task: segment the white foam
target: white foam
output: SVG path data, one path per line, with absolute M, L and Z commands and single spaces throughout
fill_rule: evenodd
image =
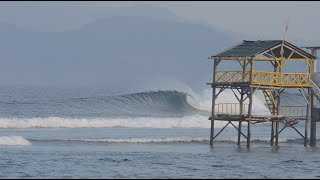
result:
M 206 111 L 211 112 L 212 104 L 212 90 L 207 89 L 202 92 L 202 93 L 198 94 L 194 93 L 191 93 L 190 96 L 187 96 L 187 102 L 192 106 L 197 109 Z M 259 115 L 267 115 L 271 113 L 265 103 L 265 101 L 263 95 L 261 91 L 256 91 L 253 95 L 253 97 L 252 114 Z M 216 104 L 223 103 L 239 103 L 233 93 L 230 89 L 227 89 L 220 93 L 216 100 Z M 243 103 L 247 104 L 249 103 L 248 99 Z M 236 91 L 235 93 L 240 97 L 240 94 Z
M 31 145 L 31 143 L 27 140 L 20 136 L 0 136 L 0 146 L 18 145 Z
M 75 141 L 92 142 L 113 143 L 131 143 L 135 144 L 136 143 L 169 143 L 184 142 L 188 143 L 189 142 L 209 142 L 209 137 L 197 137 L 183 136 L 179 136 L 177 137 L 168 137 L 148 138 L 133 138 L 107 139 L 70 139 L 67 141 Z M 222 141 L 237 142 L 237 138 L 236 136 L 234 137 L 220 137 L 216 139 L 215 140 L 215 141 L 220 142 Z M 253 141 L 262 141 L 267 142 L 271 139 L 267 137 L 254 137 L 250 140 Z M 291 139 L 284 138 L 280 138 L 278 142 L 286 142 Z M 247 140 L 243 138 L 242 137 L 241 142 L 246 142 Z
M 37 118 L 0 118 L 0 128 L 80 128 L 93 127 L 98 128 L 111 127 L 109 128 L 116 127 L 141 128 L 210 128 L 210 121 L 208 120 L 208 116 L 196 115 L 179 117 L 161 118 L 147 117 L 125 118 L 105 118 L 85 119 L 63 118 L 59 117 Z M 227 123 L 222 121 L 218 121 L 214 124 L 216 128 L 222 127 Z
M 211 93 L 209 89 L 207 89 L 202 92 L 203 93 L 198 94 L 194 93 L 194 92 L 187 96 L 187 100 L 188 104 L 197 109 L 205 111 L 211 112 L 212 98 L 212 91 Z
M 208 137 L 194 137 L 182 136 L 180 137 L 175 137 L 157 138 L 136 138 L 118 139 L 82 139 L 79 141 L 94 142 L 100 142 L 117 143 L 161 143 L 180 142 L 198 142 L 207 141 L 209 140 Z

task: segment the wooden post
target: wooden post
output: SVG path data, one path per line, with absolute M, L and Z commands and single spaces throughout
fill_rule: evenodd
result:
M 252 103 L 253 91 L 254 91 L 253 87 L 250 86 L 249 89 L 250 87 L 249 96 L 249 100 L 248 115 L 249 119 L 248 121 L 247 138 L 247 148 L 250 148 L 251 131 L 251 119 L 252 107 Z M 252 82 L 253 76 L 254 62 L 254 58 L 252 58 L 250 62 L 251 67 L 250 68 L 250 85 Z M 248 94 L 247 95 L 248 97 Z
M 271 141 L 270 139 L 271 143 L 270 141 L 272 147 L 274 144 L 274 136 L 275 128 L 275 124 L 273 120 L 271 123 Z
M 276 121 L 276 131 L 275 129 L 276 133 L 275 146 L 278 147 L 278 139 L 279 135 L 278 137 L 279 129 L 279 121 Z
M 239 120 L 238 131 L 238 141 L 237 145 L 240 145 L 241 133 L 242 123 L 242 119 Z M 243 113 L 243 87 L 241 87 L 241 91 L 240 104 L 240 115 L 244 114 Z
M 211 124 L 210 139 L 210 146 L 213 146 L 214 128 L 214 112 L 215 104 L 214 106 L 215 102 L 215 87 L 213 87 L 213 94 L 212 107 L 211 120 Z
M 280 109 L 280 102 L 281 98 L 280 100 L 281 96 L 281 89 L 279 89 L 274 91 L 277 91 L 278 94 L 276 107 L 277 111 L 276 109 L 276 115 L 279 115 Z M 276 124 L 276 139 L 275 146 L 278 146 L 279 132 L 279 121 L 277 121 Z
M 310 138 L 310 144 L 311 146 L 315 146 L 316 144 L 316 121 L 317 121 L 316 117 L 314 113 L 315 113 L 316 103 L 315 103 L 316 101 L 314 93 L 311 90 L 311 117 Z M 317 59 L 316 58 L 313 62 L 313 64 L 311 60 L 311 72 L 316 73 L 317 71 L 316 63 Z M 318 49 L 314 48 L 311 50 L 311 54 L 316 57 L 317 57 L 317 50 Z
M 251 119 L 252 107 L 253 87 L 250 87 L 249 103 L 248 115 L 249 119 L 248 121 L 247 138 L 247 148 L 250 148 L 251 130 Z
M 271 142 L 270 142 L 272 146 L 275 145 L 274 142 L 275 133 L 276 129 L 276 123 L 273 121 L 272 120 L 271 127 Z M 278 65 L 277 61 L 274 61 L 274 72 L 276 73 L 278 70 Z M 275 109 L 276 107 L 274 106 L 272 110 L 272 115 L 275 115 L 276 113 L 276 109 Z M 275 94 L 273 94 L 273 97 L 275 97 Z
M 215 107 L 216 93 L 215 80 L 215 76 L 217 68 L 217 64 L 218 65 L 216 60 L 214 60 L 213 77 L 213 82 L 212 86 L 213 90 L 212 97 L 212 106 L 211 119 L 211 123 L 210 140 L 210 146 L 213 146 L 214 128 L 214 123 Z
M 304 146 L 307 146 L 308 138 L 308 134 L 309 118 L 309 112 L 311 108 L 311 88 L 306 88 L 308 89 L 307 102 L 308 100 L 307 105 L 306 115 L 305 128 L 305 133 Z
M 279 63 L 277 67 L 279 74 L 279 78 L 278 83 L 282 84 L 283 62 L 283 58 L 282 56 L 280 61 L 277 62 Z M 276 127 L 275 128 L 276 139 L 275 140 L 275 146 L 278 147 L 278 140 L 279 134 L 278 136 L 279 130 L 279 121 L 277 120 L 275 124 Z M 278 95 L 276 109 L 277 107 L 277 112 L 273 114 L 275 115 L 278 115 L 279 114 L 280 106 L 279 107 L 280 101 L 280 90 L 278 90 Z
M 240 102 L 239 101 L 240 106 L 239 111 L 240 109 L 240 116 L 243 115 L 243 102 L 244 94 L 244 90 L 243 88 L 245 87 L 241 87 Z M 246 65 L 247 63 L 246 58 L 244 58 L 243 62 L 242 71 L 243 69 L 242 74 L 242 82 L 244 82 L 245 78 Z M 237 145 L 240 145 L 241 133 L 242 123 L 242 119 L 239 120 L 238 133 L 238 140 Z
M 311 100 L 311 120 L 310 135 L 310 146 L 315 146 L 316 144 L 316 119 L 317 121 L 316 116 L 316 111 L 315 113 L 316 108 L 314 106 L 313 92 L 311 92 L 311 97 L 312 95 Z
M 283 63 L 283 59 L 282 57 L 280 62 L 279 60 L 279 64 L 277 68 L 279 71 L 279 83 L 282 84 Z M 277 100 L 276 109 L 277 109 L 274 115 L 279 115 L 280 107 L 280 89 L 278 89 L 277 92 L 278 92 L 278 96 Z M 279 131 L 279 121 L 276 121 L 276 127 L 275 129 L 276 133 L 275 146 L 278 147 Z

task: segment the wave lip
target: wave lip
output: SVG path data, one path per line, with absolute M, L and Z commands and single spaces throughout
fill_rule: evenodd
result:
M 20 136 L 0 136 L 0 146 L 5 146 L 20 145 L 24 146 L 29 145 L 31 145 L 30 141 L 27 140 Z

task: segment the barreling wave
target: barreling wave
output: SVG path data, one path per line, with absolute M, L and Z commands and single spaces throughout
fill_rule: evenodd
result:
M 204 112 L 189 104 L 187 98 L 189 95 L 185 93 L 173 90 L 162 91 L 149 91 L 137 93 L 107 96 L 71 97 L 56 97 L 49 99 L 41 98 L 43 99 L 17 100 L 0 101 L 0 109 L 2 109 L 1 116 L 6 117 L 32 118 L 33 117 L 60 117 L 83 118 L 108 117 L 155 117 L 163 117 L 180 116 L 199 114 L 203 114 Z
M 147 115 L 145 116 L 154 115 L 164 115 L 162 114 L 171 115 L 182 115 L 180 114 L 186 115 L 186 114 L 190 115 L 196 113 L 201 113 L 198 109 L 190 105 L 187 99 L 188 94 L 181 92 L 173 90 L 169 90 L 165 91 L 157 90 L 159 91 L 150 91 L 138 93 L 121 95 L 102 98 L 105 103 L 103 103 L 109 107 L 115 108 L 118 114 L 121 107 L 122 111 L 121 114 L 128 114 L 136 116 Z

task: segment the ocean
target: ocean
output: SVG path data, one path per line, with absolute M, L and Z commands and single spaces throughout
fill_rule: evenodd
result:
M 291 128 L 286 129 L 279 135 L 279 148 L 270 146 L 270 123 L 252 124 L 252 138 L 250 150 L 246 146 L 246 141 L 243 137 L 240 147 L 237 144 L 237 131 L 232 126 L 228 126 L 214 142 L 213 148 L 209 146 L 210 124 L 209 120 L 211 105 L 211 89 L 206 89 L 200 92 L 186 91 L 182 89 L 152 90 L 117 89 L 103 88 L 64 88 L 13 86 L 0 87 L 0 178 L 320 178 L 320 151 L 318 147 L 303 147 L 303 138 Z M 281 103 L 285 105 L 305 105 L 304 98 L 299 94 L 288 92 L 283 94 Z M 257 93 L 254 97 L 253 114 L 267 114 L 268 110 L 261 94 Z M 218 102 L 236 102 L 231 92 L 225 91 L 219 97 Z M 216 133 L 227 123 L 218 120 L 215 124 Z M 300 121 L 296 127 L 304 135 L 304 121 Z M 244 132 L 246 132 L 247 123 L 244 123 Z M 318 136 L 320 130 L 318 124 L 317 128 Z

